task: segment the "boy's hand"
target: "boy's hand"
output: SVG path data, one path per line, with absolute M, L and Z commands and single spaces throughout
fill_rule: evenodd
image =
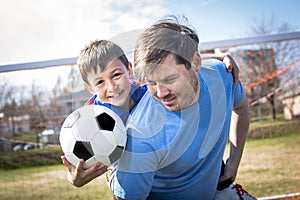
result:
M 222 61 L 223 61 L 226 67 L 229 72 L 232 72 L 234 80 L 234 85 L 235 87 L 238 83 L 239 77 L 239 69 L 238 65 L 230 54 L 226 53 L 225 54 Z
M 98 168 L 102 165 L 101 164 L 100 162 L 95 163 L 94 165 L 87 169 L 85 169 L 83 168 L 84 160 L 82 159 L 81 158 L 76 166 L 73 165 L 69 162 L 68 161 L 65 156 L 61 156 L 62 161 L 68 170 L 67 171 L 67 178 L 69 182 L 73 185 L 77 187 L 81 187 L 103 174 L 107 171 L 107 167 L 105 166 Z

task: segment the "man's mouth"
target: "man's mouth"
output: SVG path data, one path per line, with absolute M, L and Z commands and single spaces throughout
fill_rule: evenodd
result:
M 176 101 L 177 100 L 176 96 L 171 96 L 173 97 L 165 98 L 161 99 L 161 101 L 164 105 L 168 106 L 173 105 Z

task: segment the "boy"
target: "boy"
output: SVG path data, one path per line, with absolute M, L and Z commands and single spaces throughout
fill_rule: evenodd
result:
M 132 80 L 132 66 L 125 55 L 122 49 L 117 45 L 112 42 L 105 40 L 97 40 L 90 43 L 86 48 L 82 50 L 78 58 L 77 63 L 84 83 L 84 87 L 94 96 L 88 100 L 86 104 L 102 105 L 108 107 L 118 114 L 125 123 L 130 111 L 139 101 L 147 89 L 146 86 L 140 86 Z M 76 167 L 69 163 L 63 155 L 62 157 L 63 164 L 67 167 L 69 172 L 67 176 L 70 183 L 78 187 L 80 187 L 107 171 L 107 167 L 103 167 L 99 168 L 100 164 L 99 162 L 92 167 L 85 170 L 83 168 L 83 160 L 81 159 Z

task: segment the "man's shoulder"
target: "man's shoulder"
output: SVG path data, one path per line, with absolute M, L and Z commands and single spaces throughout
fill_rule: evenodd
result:
M 216 59 L 206 59 L 202 61 L 202 62 L 201 70 L 203 71 L 208 70 L 214 70 L 221 71 L 219 70 L 223 71 L 225 70 L 226 72 L 226 67 L 224 63 Z
M 224 63 L 218 60 L 214 59 L 207 59 L 202 62 L 202 65 L 199 72 L 206 81 L 219 82 L 224 82 L 227 84 L 233 84 L 233 78 L 232 73 L 228 72 Z

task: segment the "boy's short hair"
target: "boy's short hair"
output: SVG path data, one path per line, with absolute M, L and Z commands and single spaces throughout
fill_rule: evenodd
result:
M 191 66 L 191 62 L 196 51 L 198 51 L 199 38 L 195 30 L 191 27 L 181 24 L 178 19 L 174 16 L 169 16 L 158 21 L 150 27 L 143 32 L 138 39 L 135 47 L 134 56 L 134 69 L 135 75 L 138 81 L 143 81 L 145 77 L 161 63 L 162 63 L 167 56 L 171 54 L 175 56 L 176 64 L 183 64 L 189 70 Z M 183 19 L 187 21 L 186 17 Z
M 87 83 L 88 85 L 88 81 L 87 77 L 88 73 L 92 71 L 97 72 L 97 70 L 100 70 L 100 72 L 104 71 L 107 65 L 112 61 L 118 59 L 128 68 L 129 63 L 127 58 L 123 51 L 119 46 L 112 42 L 107 40 L 97 40 L 93 41 L 82 50 L 77 60 L 77 64 L 79 68 L 83 81 Z

